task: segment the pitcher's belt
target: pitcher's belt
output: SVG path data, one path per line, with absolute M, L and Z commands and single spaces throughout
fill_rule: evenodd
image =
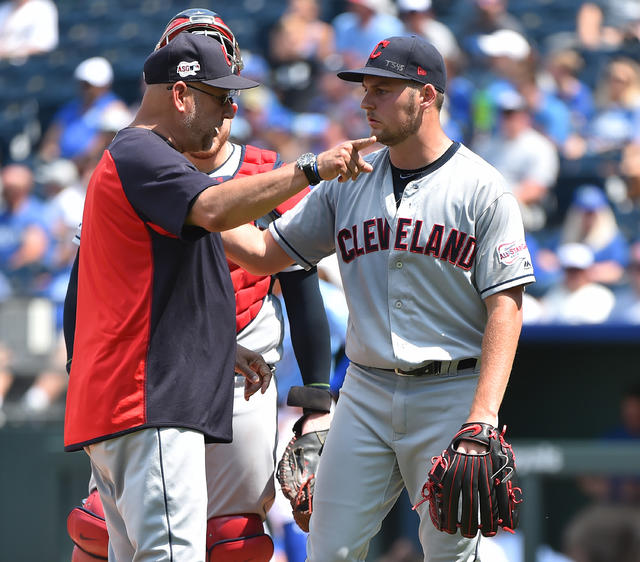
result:
M 394 372 L 399 375 L 404 376 L 432 376 L 460 371 L 464 370 L 473 369 L 478 365 L 478 358 L 465 358 L 465 359 L 450 361 L 431 361 L 415 369 L 410 370 L 394 369 L 380 369 L 384 371 Z

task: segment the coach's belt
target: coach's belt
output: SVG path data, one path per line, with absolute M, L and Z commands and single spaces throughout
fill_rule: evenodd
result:
M 457 361 L 432 361 L 422 366 L 412 370 L 392 369 L 396 374 L 403 376 L 426 376 L 439 375 L 443 373 L 454 372 L 469 369 L 474 369 L 479 361 L 475 358 L 467 358 Z

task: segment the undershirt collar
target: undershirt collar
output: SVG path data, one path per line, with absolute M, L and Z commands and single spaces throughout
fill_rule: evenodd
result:
M 460 146 L 460 143 L 454 141 L 446 151 L 438 158 L 434 161 L 420 168 L 410 170 L 398 168 L 390 162 L 393 182 L 394 194 L 396 202 L 396 207 L 398 207 L 405 188 L 409 182 L 417 180 L 438 169 L 448 161 L 453 156 Z

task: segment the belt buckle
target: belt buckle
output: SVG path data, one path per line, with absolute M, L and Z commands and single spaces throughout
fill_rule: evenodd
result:
M 434 360 L 418 370 L 421 372 L 416 376 L 421 376 L 425 375 L 429 376 L 440 375 L 441 361 Z
M 430 362 L 422 367 L 417 368 L 410 371 L 404 371 L 395 367 L 394 371 L 399 375 L 404 376 L 417 376 L 415 377 L 426 376 L 439 375 L 442 362 L 435 360 Z

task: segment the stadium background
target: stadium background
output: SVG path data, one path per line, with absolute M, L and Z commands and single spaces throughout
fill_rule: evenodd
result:
M 575 442 L 594 447 L 583 464 L 586 473 L 594 466 L 598 456 L 607 452 L 595 438 L 617 422 L 619 400 L 624 387 L 638 380 L 640 329 L 633 327 L 607 326 L 562 328 L 531 326 L 524 329 L 511 383 L 501 414 L 516 447 L 556 444 L 569 450 Z M 58 3 L 60 44 L 49 54 L 34 56 L 21 66 L 0 60 L 0 163 L 16 159 L 30 162 L 40 139 L 55 111 L 76 93 L 72 74 L 78 63 L 91 56 L 105 56 L 114 68 L 114 91 L 126 102 L 133 105 L 140 98 L 140 73 L 143 62 L 168 19 L 177 12 L 193 5 L 167 0 L 63 0 Z M 62 453 L 61 410 L 55 411 L 47 418 L 13 420 L 0 429 L 0 561 L 67 560 L 72 547 L 65 530 L 65 515 L 85 493 L 88 469 L 84 455 Z M 540 512 L 523 520 L 523 531 L 535 528 L 531 535 L 559 550 L 563 526 L 588 501 L 575 484 L 575 474 L 553 469 L 538 469 L 530 458 L 524 465 L 525 475 L 538 474 L 534 488 L 541 494 L 535 501 Z M 219 11 L 236 35 L 243 52 L 266 52 L 268 32 L 287 6 L 284 0 L 248 0 L 221 3 L 201 0 L 194 5 Z M 573 31 L 579 0 L 510 0 L 509 11 L 518 18 L 526 30 L 528 39 L 541 49 L 552 35 Z M 561 209 L 568 201 L 573 188 L 586 180 L 601 181 L 599 170 L 618 159 L 619 154 L 606 154 L 596 160 L 562 168 L 556 188 Z M 373 545 L 370 560 L 380 556 L 398 536 L 414 536 L 415 516 L 404 501 L 393 511 Z M 455 32 L 467 0 L 433 1 L 438 18 Z M 0 331 L 9 340 L 24 328 L 16 317 L 2 313 Z M 321 18 L 327 22 L 345 9 L 345 1 L 325 0 L 321 3 Z M 602 64 L 597 59 L 585 67 L 584 80 L 594 87 Z
M 92 56 L 105 56 L 114 67 L 114 91 L 131 105 L 140 97 L 140 69 L 148 53 L 155 45 L 158 32 L 174 14 L 192 4 L 171 0 L 62 0 L 57 2 L 59 18 L 59 44 L 53 52 L 30 58 L 27 64 L 16 66 L 0 60 L 0 155 L 6 160 L 9 142 L 18 134 L 25 132 L 31 142 L 37 143 L 39 130 L 45 129 L 57 107 L 74 95 L 73 71 L 82 60 Z M 286 0 L 244 0 L 233 2 L 213 2 L 202 0 L 196 5 L 219 11 L 233 31 L 243 51 L 266 52 L 268 45 L 268 32 L 286 9 Z M 582 0 L 511 0 L 508 4 L 509 12 L 518 18 L 526 30 L 528 40 L 543 47 L 546 37 L 575 30 L 576 11 Z M 466 9 L 467 0 L 435 0 L 431 3 L 438 18 L 456 32 Z M 320 0 L 320 18 L 327 22 L 345 10 L 345 0 Z M 587 64 L 585 80 L 593 84 L 597 76 L 598 65 Z

